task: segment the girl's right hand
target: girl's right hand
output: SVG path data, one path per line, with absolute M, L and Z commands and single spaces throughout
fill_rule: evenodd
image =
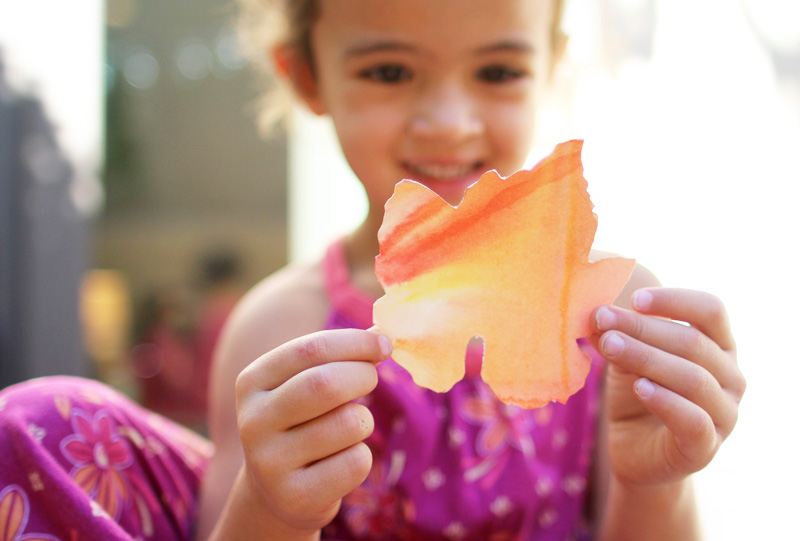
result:
M 260 357 L 241 372 L 236 382 L 237 418 L 244 456 L 244 477 L 250 497 L 255 498 L 256 504 L 284 527 L 301 532 L 313 532 L 319 530 L 334 518 L 340 506 L 341 498 L 362 483 L 369 473 L 372 462 L 371 452 L 363 442 L 372 432 L 375 421 L 367 408 L 352 401 L 371 392 L 377 384 L 376 365 L 391 355 L 391 343 L 386 337 L 369 331 L 348 329 L 317 332 L 291 341 Z

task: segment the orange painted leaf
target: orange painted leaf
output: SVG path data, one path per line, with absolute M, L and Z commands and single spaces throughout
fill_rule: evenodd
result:
M 487 172 L 469 189 L 456 209 L 426 187 L 413 181 L 401 181 L 387 203 L 384 220 L 379 232 L 380 254 L 376 260 L 376 273 L 386 292 L 374 305 L 374 324 L 393 341 L 393 359 L 408 370 L 417 384 L 443 393 L 464 377 L 466 346 L 472 337 L 481 336 L 485 345 L 481 376 L 502 401 L 530 408 L 554 401 L 564 402 L 583 386 L 591 364 L 575 341 L 590 334 L 590 312 L 601 304 L 611 303 L 624 287 L 636 262 L 613 257 L 589 263 L 589 255 L 597 225 L 580 158 L 582 141 L 571 141 L 557 146 L 553 153 L 531 170 L 521 171 L 504 179 L 495 172 Z

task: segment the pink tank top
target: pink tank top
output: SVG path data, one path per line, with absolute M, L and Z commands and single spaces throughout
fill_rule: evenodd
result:
M 323 530 L 323 539 L 406 540 L 551 540 L 590 539 L 590 526 L 587 522 L 588 490 L 603 359 L 595 355 L 585 387 L 564 404 L 552 403 L 539 409 L 527 410 L 501 403 L 481 380 L 477 369 L 468 369 L 466 377 L 446 393 L 437 393 L 418 387 L 404 369 L 390 360 L 378 366 L 379 380 L 377 388 L 362 401 L 374 414 L 375 430 L 367 442 L 373 453 L 373 469 L 365 482 L 343 499 L 341 510 L 333 522 Z M 342 242 L 337 242 L 328 249 L 322 265 L 331 309 L 326 328 L 370 328 L 374 299 L 351 285 Z M 472 366 L 476 368 L 481 351 L 472 351 Z

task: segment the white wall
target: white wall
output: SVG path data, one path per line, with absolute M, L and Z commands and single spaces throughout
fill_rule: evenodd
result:
M 740 3 L 725 0 L 659 1 L 653 62 L 626 64 L 615 80 L 597 70 L 580 82 L 576 94 L 574 133 L 586 138 L 587 175 L 599 218 L 597 245 L 635 257 L 655 272 L 665 285 L 703 289 L 719 295 L 728 306 L 739 348 L 739 361 L 750 385 L 742 403 L 739 425 L 710 467 L 697 476 L 697 487 L 708 540 L 785 539 L 795 528 L 792 518 L 800 502 L 796 486 L 800 479 L 797 452 L 798 447 L 796 382 L 800 379 L 800 353 L 793 343 L 800 323 L 797 308 L 800 298 L 797 285 L 798 239 L 797 201 L 800 196 L 800 94 L 786 94 L 762 45 L 747 26 Z M 771 3 L 784 9 L 785 20 L 800 21 L 796 2 Z
M 318 117 L 297 106 L 292 113 L 288 161 L 289 203 L 288 216 L 290 261 L 309 261 L 319 257 L 330 242 L 354 229 L 364 220 L 367 210 L 366 196 L 358 180 L 349 168 L 336 141 L 332 124 L 327 117 Z
M 97 175 L 102 158 L 104 85 L 104 0 L 81 0 L 77 2 L 65 2 L 54 0 L 0 0 L 0 54 L 6 67 L 6 75 L 16 91 L 29 93 L 43 100 L 47 112 L 56 127 L 59 143 L 71 159 L 76 170 L 72 193 L 73 200 L 77 207 L 88 213 L 97 211 L 102 196 Z

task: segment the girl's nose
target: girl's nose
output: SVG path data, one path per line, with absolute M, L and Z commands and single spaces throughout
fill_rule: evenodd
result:
M 411 133 L 418 137 L 449 142 L 458 142 L 479 135 L 483 129 L 483 123 L 481 119 L 475 98 L 461 85 L 452 82 L 437 85 L 426 89 L 420 93 L 410 124 Z

